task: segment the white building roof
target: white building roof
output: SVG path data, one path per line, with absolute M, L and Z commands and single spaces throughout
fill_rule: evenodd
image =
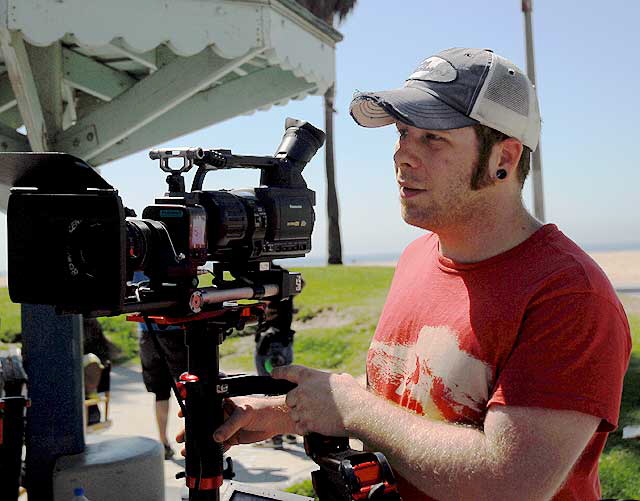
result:
M 96 166 L 214 123 L 311 94 L 322 94 L 334 81 L 334 47 L 342 35 L 290 0 L 0 0 L 0 58 L 4 64 L 0 74 L 0 151 L 48 150 L 69 152 Z M 28 137 L 16 132 L 23 124 L 26 128 Z

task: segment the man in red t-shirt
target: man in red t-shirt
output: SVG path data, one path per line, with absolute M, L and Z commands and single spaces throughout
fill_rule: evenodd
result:
M 404 221 L 431 232 L 412 243 L 401 257 L 367 360 L 368 389 L 361 388 L 352 377 L 296 366 L 274 369 L 273 375 L 299 384 L 286 397 L 234 399 L 230 416 L 214 437 L 228 445 L 259 440 L 277 433 L 319 433 L 360 438 L 369 449 L 383 452 L 398 476 L 401 496 L 406 500 L 439 499 L 565 499 L 594 500 L 599 498 L 598 460 L 609 431 L 616 427 L 623 380 L 630 354 L 630 335 L 626 316 L 607 278 L 593 261 L 553 225 L 543 225 L 525 210 L 520 192 L 529 170 L 529 156 L 539 143 L 540 119 L 535 91 L 526 75 L 516 65 L 486 49 L 448 49 L 423 61 L 399 89 L 357 94 L 350 105 L 351 116 L 365 128 L 395 124 L 399 133 L 393 158 Z
M 571 411 L 600 418 L 595 431 L 574 464 L 553 462 L 555 451 L 546 447 L 535 452 L 540 460 L 566 474 L 566 467 L 573 467 L 554 499 L 599 499 L 598 460 L 606 441 L 607 433 L 616 427 L 622 384 L 630 348 L 625 314 L 606 277 L 593 261 L 552 224 L 541 227 L 523 242 L 505 252 L 478 262 L 460 262 L 444 256 L 439 250 L 440 241 L 436 234 L 427 235 L 411 243 L 401 258 L 368 356 L 367 369 L 369 387 L 374 393 L 428 418 L 486 430 L 489 409 L 507 413 L 514 407 L 546 409 L 553 420 L 553 410 Z M 400 476 L 399 483 L 405 499 L 430 499 Z M 566 429 L 551 430 L 541 423 L 541 432 L 548 433 L 563 447 Z M 484 485 L 487 495 L 498 491 Z

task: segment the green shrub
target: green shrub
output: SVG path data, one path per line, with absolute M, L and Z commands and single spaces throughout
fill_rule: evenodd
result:
M 602 486 L 602 494 L 604 498 L 616 498 L 623 499 L 636 498 L 640 497 L 640 444 L 628 444 L 626 445 L 619 445 L 605 452 L 601 458 L 599 467 L 600 469 L 600 478 Z
M 125 314 L 120 316 L 99 318 L 99 321 L 103 329 L 105 336 L 116 346 L 117 352 L 113 359 L 114 363 L 123 363 L 134 359 L 139 355 L 138 334 L 138 327 L 137 323 L 127 321 Z
M 312 485 L 312 481 L 309 479 L 285 489 L 285 492 L 289 492 L 295 494 L 303 496 L 312 497 L 316 500 L 319 499 L 315 496 L 315 492 Z
M 629 315 L 632 338 L 632 354 L 628 370 L 625 376 L 623 390 L 618 429 L 610 434 L 600 462 L 600 477 L 603 498 L 640 498 L 640 442 L 636 440 L 622 439 L 622 429 L 628 425 L 640 425 L 640 318 L 636 315 Z
M 10 300 L 7 288 L 0 288 L 0 342 L 9 343 L 20 342 L 21 326 L 20 305 L 12 303 Z
M 294 339 L 294 363 L 320 369 L 350 373 L 355 376 L 362 374 L 365 369 L 366 353 L 375 329 L 393 274 L 393 267 L 364 267 L 334 266 L 305 268 L 298 269 L 303 275 L 306 285 L 301 294 L 295 297 L 294 306 L 298 311 L 295 316 L 297 334 Z M 254 347 L 253 337 L 239 338 L 237 332 L 220 346 L 221 366 L 228 370 L 254 371 L 253 353 Z M 306 327 L 303 322 L 312 322 L 313 327 Z M 335 317 L 340 319 L 339 326 L 335 326 Z M 253 334 L 249 328 L 244 334 Z

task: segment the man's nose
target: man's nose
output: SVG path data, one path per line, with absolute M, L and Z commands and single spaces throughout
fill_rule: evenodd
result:
M 396 144 L 395 150 L 393 158 L 396 169 L 401 168 L 414 168 L 418 166 L 419 160 L 415 154 L 409 147 L 402 143 L 399 140 Z

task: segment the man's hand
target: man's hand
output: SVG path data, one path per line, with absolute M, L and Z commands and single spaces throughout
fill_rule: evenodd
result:
M 353 377 L 347 374 L 335 374 L 294 365 L 274 368 L 272 376 L 277 379 L 283 379 L 296 383 L 298 386 L 286 395 L 285 403 L 289 409 L 289 415 L 295 426 L 294 432 L 301 435 L 311 432 L 315 432 L 328 436 L 347 436 L 351 416 L 362 409 L 362 403 L 369 394 Z
M 223 444 L 225 451 L 234 445 L 257 442 L 271 437 L 280 433 L 290 425 L 287 416 L 287 411 L 282 397 L 276 398 L 262 398 L 239 397 L 225 400 L 224 413 L 225 421 L 214 433 L 214 440 Z M 182 443 L 185 439 L 185 433 L 183 429 L 176 437 L 177 442 Z M 185 449 L 180 452 L 185 456 Z
M 363 402 L 370 394 L 349 374 L 333 374 L 300 366 L 275 367 L 272 374 L 275 379 L 284 379 L 295 382 L 298 386 L 284 397 L 267 397 L 263 398 L 241 397 L 226 400 L 224 404 L 225 421 L 214 433 L 214 440 L 224 444 L 225 450 L 234 445 L 257 442 L 271 437 L 277 434 L 294 433 L 303 435 L 313 431 L 328 436 L 348 436 L 348 424 L 351 416 L 364 407 Z M 183 430 L 176 438 L 177 442 L 184 442 L 185 435 Z

